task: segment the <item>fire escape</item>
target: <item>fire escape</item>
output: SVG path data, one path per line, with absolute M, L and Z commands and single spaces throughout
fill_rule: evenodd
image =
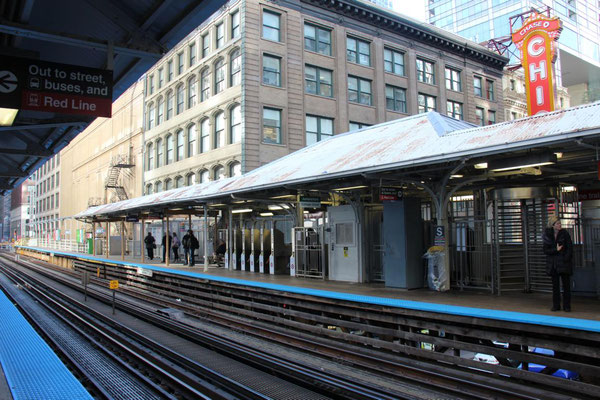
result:
M 105 190 L 112 190 L 114 196 L 111 197 L 111 201 L 120 201 L 129 199 L 127 193 L 122 183 L 123 179 L 120 179 L 121 176 L 125 177 L 126 176 L 130 177 L 132 174 L 131 170 L 135 165 L 131 157 L 127 155 L 117 155 L 112 158 L 105 183 Z

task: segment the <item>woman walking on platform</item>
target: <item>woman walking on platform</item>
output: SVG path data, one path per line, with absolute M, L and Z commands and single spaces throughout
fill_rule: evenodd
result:
M 173 233 L 172 240 L 172 247 L 174 258 L 173 257 L 173 262 L 178 262 L 179 260 L 179 255 L 178 253 L 180 245 L 180 241 L 176 234 L 177 233 Z
M 561 303 L 561 281 L 563 292 L 563 310 L 567 312 L 571 312 L 571 282 L 570 278 L 573 271 L 572 263 L 573 247 L 571 238 L 568 232 L 562 228 L 561 222 L 558 216 L 550 216 L 547 228 L 544 233 L 543 238 L 543 249 L 546 256 L 546 272 L 552 279 L 553 303 L 551 311 L 559 311 Z

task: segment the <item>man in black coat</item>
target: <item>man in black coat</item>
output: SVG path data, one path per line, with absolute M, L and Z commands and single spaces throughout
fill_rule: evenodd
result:
M 167 237 L 166 233 L 165 233 L 162 238 L 161 244 L 163 248 L 162 257 L 162 261 L 163 263 L 166 262 L 166 257 L 165 259 L 166 253 L 166 251 L 170 251 L 171 243 L 171 238 L 170 233 Z
M 189 261 L 190 246 L 190 237 L 189 230 L 183 237 L 181 242 L 184 250 L 184 261 L 183 266 L 188 265 Z
M 556 311 L 560 310 L 561 296 L 560 285 L 562 281 L 563 297 L 563 310 L 567 312 L 571 312 L 571 276 L 573 272 L 572 258 L 573 256 L 573 246 L 571 238 L 568 232 L 562 228 L 560 219 L 556 216 L 550 216 L 547 228 L 543 235 L 543 249 L 546 256 L 546 273 L 552 278 L 553 304 L 551 311 Z
M 194 235 L 192 230 L 188 230 L 189 238 L 189 249 L 190 259 L 189 266 L 192 267 L 195 265 L 194 256 L 195 250 L 199 248 L 199 242 L 197 238 Z
M 147 250 L 148 258 L 151 260 L 153 260 L 155 244 L 155 238 L 153 237 L 151 232 L 148 232 L 147 236 L 144 239 L 145 246 Z

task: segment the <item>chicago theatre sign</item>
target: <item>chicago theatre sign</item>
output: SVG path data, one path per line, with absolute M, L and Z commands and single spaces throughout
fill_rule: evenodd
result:
M 534 115 L 544 111 L 548 112 L 554 110 L 554 88 L 552 76 L 552 64 L 556 57 L 556 45 L 562 29 L 561 21 L 557 17 L 549 18 L 534 12 L 529 16 L 520 29 L 512 32 L 512 42 L 520 49 L 522 62 L 525 72 L 526 94 L 528 110 L 528 115 Z

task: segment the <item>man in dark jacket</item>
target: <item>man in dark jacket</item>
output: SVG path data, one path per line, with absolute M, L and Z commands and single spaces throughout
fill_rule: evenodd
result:
M 171 238 L 170 233 L 167 237 L 166 233 L 164 233 L 162 239 L 161 244 L 163 248 L 162 251 L 162 263 L 166 262 L 166 251 L 170 251 L 171 243 Z
M 189 230 L 183 237 L 181 241 L 184 251 L 184 261 L 183 265 L 185 266 L 188 265 L 189 261 L 190 243 L 190 237 Z
M 194 256 L 195 250 L 199 248 L 199 242 L 197 238 L 194 235 L 192 230 L 188 230 L 189 238 L 189 245 L 190 261 L 189 266 L 192 267 L 195 265 Z
M 573 252 L 573 246 L 571 238 L 568 232 L 562 228 L 560 219 L 556 216 L 550 216 L 547 228 L 543 235 L 543 249 L 546 256 L 546 273 L 552 278 L 553 304 L 551 311 L 556 311 L 560 310 L 561 296 L 560 285 L 562 280 L 563 298 L 563 309 L 567 312 L 571 312 L 571 282 L 570 278 L 573 272 L 572 260 Z
M 155 238 L 153 237 L 151 232 L 148 232 L 147 236 L 144 239 L 145 246 L 147 250 L 148 258 L 153 261 L 154 250 L 155 246 Z

